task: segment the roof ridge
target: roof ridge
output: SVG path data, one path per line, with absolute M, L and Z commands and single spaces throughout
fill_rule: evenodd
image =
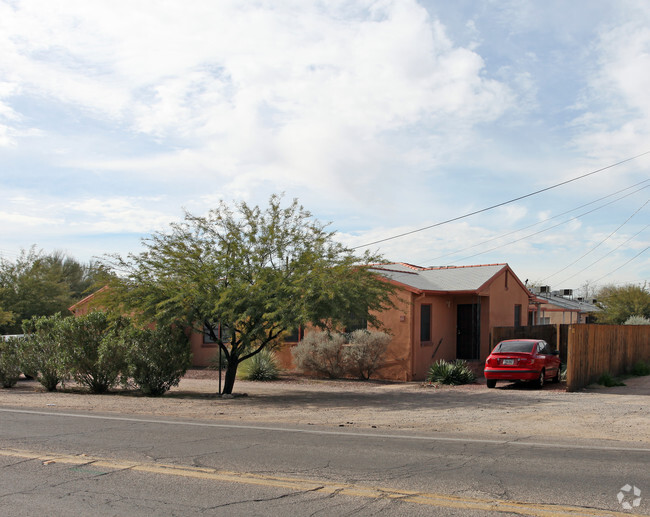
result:
M 507 266 L 507 263 L 492 263 L 490 264 L 479 264 L 473 265 L 451 266 L 434 266 L 426 268 L 419 269 L 423 271 L 432 270 L 441 270 L 452 269 L 475 268 L 481 267 L 498 266 Z

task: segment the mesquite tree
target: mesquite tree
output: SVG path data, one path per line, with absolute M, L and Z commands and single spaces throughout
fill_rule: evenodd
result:
M 381 257 L 367 253 L 360 257 L 334 239 L 334 232 L 329 231 L 295 200 L 285 208 L 281 206 L 282 196 L 272 195 L 266 210 L 241 202 L 231 207 L 223 202 L 204 217 L 186 213 L 184 222 L 171 224 L 168 232 L 157 233 L 143 240 L 144 251 L 124 257 L 112 256 L 105 261 L 120 275 L 114 279 L 111 300 L 145 321 L 168 322 L 192 327 L 195 331 L 204 333 L 217 343 L 227 361 L 223 393 L 232 393 L 238 365 L 244 360 L 275 344 L 284 332 L 308 324 L 323 328 L 334 328 L 364 316 L 371 325 L 380 326 L 377 313 L 391 306 L 392 285 L 365 266 L 382 261 Z

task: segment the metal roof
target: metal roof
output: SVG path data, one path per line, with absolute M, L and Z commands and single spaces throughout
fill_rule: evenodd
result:
M 391 280 L 422 291 L 464 292 L 471 291 L 477 291 L 497 274 L 506 268 L 507 264 L 497 264 L 470 266 L 424 268 L 402 263 L 376 265 L 372 267 Z
M 542 293 L 535 295 L 537 299 L 542 301 L 546 304 L 551 304 L 564 309 L 569 310 L 578 311 L 582 313 L 600 312 L 603 310 L 596 305 L 585 301 L 549 294 Z

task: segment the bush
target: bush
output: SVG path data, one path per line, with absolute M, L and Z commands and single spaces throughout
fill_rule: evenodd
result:
M 650 364 L 642 360 L 638 360 L 634 365 L 631 373 L 636 376 L 645 376 L 650 375 Z
M 430 382 L 451 385 L 469 384 L 475 381 L 475 376 L 473 372 L 469 367 L 466 361 L 458 359 L 450 363 L 441 359 L 432 364 L 430 368 L 426 379 Z
M 20 376 L 20 371 L 19 352 L 22 338 L 11 337 L 4 341 L 0 336 L 0 385 L 4 388 L 11 388 L 16 384 Z
M 361 329 L 353 332 L 350 336 L 350 344 L 343 349 L 343 360 L 346 370 L 358 376 L 363 379 L 369 379 L 372 374 L 381 366 L 381 362 L 391 340 L 391 336 L 384 332 L 370 331 Z
M 61 344 L 61 325 L 64 318 L 58 313 L 51 316 L 35 316 L 23 323 L 23 330 L 26 336 L 21 343 L 19 352 L 21 369 L 24 374 L 34 377 L 49 391 L 55 391 L 58 383 L 66 379 L 68 375 Z
M 265 349 L 241 363 L 240 362 L 238 374 L 241 379 L 255 381 L 270 381 L 275 380 L 279 377 L 280 369 L 278 361 L 274 353 L 271 351 Z
M 626 325 L 650 325 L 650 319 L 640 315 L 632 315 L 623 323 Z
M 342 376 L 344 372 L 343 346 L 347 339 L 342 334 L 332 334 L 325 332 L 315 331 L 307 334 L 292 350 L 292 354 L 296 367 L 300 370 L 313 372 L 327 376 L 331 378 L 338 378 Z
M 82 316 L 68 318 L 60 322 L 63 359 L 67 369 L 76 382 L 89 388 L 92 393 L 104 393 L 117 384 L 120 379 L 121 374 L 126 373 L 125 349 L 124 342 L 120 334 L 123 327 L 127 322 L 122 317 L 111 323 L 107 313 L 100 311 L 94 311 Z
M 626 386 L 623 382 L 621 382 L 616 379 L 608 372 L 604 372 L 598 379 L 597 383 L 606 387 Z
M 126 358 L 129 374 L 133 379 L 134 384 L 146 395 L 153 396 L 161 396 L 172 387 L 178 385 L 180 380 L 191 365 L 191 355 L 188 340 L 182 329 L 178 328 L 159 325 L 154 329 L 130 329 L 125 333 L 126 349 Z

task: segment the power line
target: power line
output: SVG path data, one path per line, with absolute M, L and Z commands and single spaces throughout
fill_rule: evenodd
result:
M 615 248 L 611 250 L 607 253 L 581 270 L 567 278 L 558 283 L 561 285 L 566 283 L 569 280 L 582 273 L 619 249 L 645 231 L 650 225 L 646 225 L 645 227 Z
M 455 255 L 467 250 L 478 247 L 493 241 L 501 239 L 508 236 L 547 222 L 598 202 L 611 197 L 642 184 L 647 183 L 650 179 L 648 179 L 633 185 L 579 206 L 556 215 L 526 226 L 466 247 L 422 262 L 427 263 L 432 263 L 448 256 Z M 649 186 L 644 186 L 630 193 L 620 197 L 595 209 L 598 210 L 647 188 Z M 587 214 L 582 214 L 566 221 L 567 222 Z M 508 244 L 503 245 L 507 246 Z
M 505 244 L 488 249 L 472 255 L 461 258 L 459 262 L 493 251 L 516 243 L 534 236 L 541 234 L 584 216 L 592 213 L 616 202 L 635 193 L 632 193 L 595 208 L 544 229 L 538 231 L 524 236 L 518 239 L 509 242 Z
M 633 257 L 620 266 L 619 267 L 594 281 L 595 284 L 604 278 L 616 272 L 621 269 L 634 260 L 644 253 L 649 249 L 650 249 L 650 245 Z
M 509 200 L 501 203 L 437 223 L 413 230 L 375 241 L 351 248 L 353 250 L 370 246 L 416 233 L 446 224 L 472 216 L 530 197 L 584 178 L 633 160 L 650 153 L 650 150 L 640 154 L 576 177 L 524 195 Z
M 541 281 L 546 282 L 550 278 L 551 278 L 564 271 L 570 267 L 575 264 L 583 258 L 594 251 L 616 233 L 626 224 L 639 212 L 647 205 L 650 200 L 648 200 L 629 217 L 617 228 L 604 239 L 595 246 L 578 258 L 563 268 L 556 272 L 548 276 Z

